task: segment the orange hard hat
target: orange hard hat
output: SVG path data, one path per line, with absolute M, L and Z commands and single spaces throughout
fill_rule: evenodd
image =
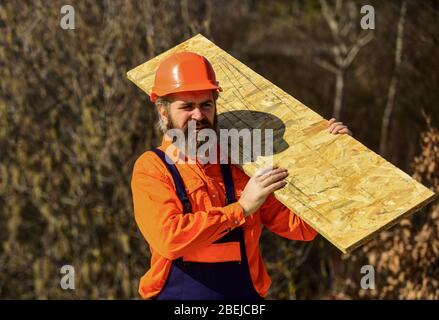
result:
M 179 92 L 187 91 L 210 90 L 208 89 L 222 91 L 218 81 L 216 81 L 215 73 L 210 63 L 205 57 L 192 52 L 185 51 L 173 54 L 161 62 L 156 72 L 155 79 L 151 94 L 150 96 L 151 102 L 155 102 L 158 96 L 164 96 L 168 94 Z

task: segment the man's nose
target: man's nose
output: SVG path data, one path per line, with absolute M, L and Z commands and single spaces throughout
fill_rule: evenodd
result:
M 191 117 L 193 120 L 200 121 L 205 118 L 204 114 L 201 112 L 200 108 L 194 108 L 192 112 L 192 116 Z

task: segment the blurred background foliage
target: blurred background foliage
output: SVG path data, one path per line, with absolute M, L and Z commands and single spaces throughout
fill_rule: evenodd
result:
M 357 139 L 435 191 L 439 192 L 439 92 L 438 27 L 439 1 L 380 1 L 228 0 L 182 1 L 160 0 L 131 1 L 113 0 L 109 1 L 74 1 L 76 30 L 60 29 L 62 1 L 1 1 L 0 9 L 0 298 L 17 299 L 31 298 L 90 299 L 110 298 L 137 299 L 138 280 L 149 267 L 149 250 L 134 222 L 130 185 L 133 163 L 141 153 L 159 144 L 161 138 L 156 126 L 157 119 L 147 96 L 126 79 L 126 71 L 198 33 L 202 33 L 218 45 L 326 118 L 335 114 L 350 127 Z M 439 298 L 439 207 L 437 201 L 349 255 L 343 256 L 321 236 L 311 243 L 297 243 L 283 239 L 264 231 L 261 246 L 273 283 L 268 299 Z M 375 7 L 376 30 L 367 32 L 359 30 L 360 8 L 366 3 Z M 60 267 L 65 264 L 74 265 L 76 272 L 76 290 L 60 289 Z M 365 264 L 374 265 L 376 272 L 376 290 L 362 290 L 360 267 Z

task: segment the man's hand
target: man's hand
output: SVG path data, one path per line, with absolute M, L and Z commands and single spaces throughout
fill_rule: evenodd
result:
M 258 210 L 265 201 L 268 196 L 273 192 L 285 186 L 288 183 L 284 180 L 288 175 L 287 169 L 279 168 L 275 168 L 263 174 L 257 174 L 249 180 L 241 195 L 240 199 L 238 201 L 244 210 L 244 215 L 247 216 L 252 214 Z
M 351 136 L 352 136 L 352 132 L 348 129 L 348 127 L 341 122 L 337 122 L 335 118 L 331 118 L 329 121 L 329 132 L 333 134 L 347 134 Z

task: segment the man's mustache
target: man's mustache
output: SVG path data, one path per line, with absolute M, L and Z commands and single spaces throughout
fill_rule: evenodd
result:
M 195 126 L 196 129 L 204 129 L 208 128 L 211 129 L 215 129 L 213 125 L 206 119 L 200 121 L 196 121 Z M 188 133 L 189 126 L 189 122 L 187 122 L 184 127 L 183 129 L 185 133 Z M 190 121 L 194 121 L 196 120 L 192 120 Z

